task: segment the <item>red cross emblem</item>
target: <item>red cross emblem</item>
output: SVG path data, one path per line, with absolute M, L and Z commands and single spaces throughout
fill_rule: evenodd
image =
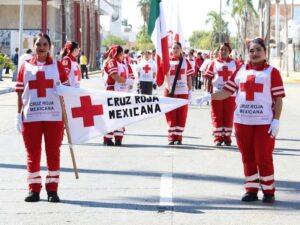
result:
M 29 83 L 29 88 L 30 90 L 35 89 L 37 89 L 37 96 L 40 97 L 46 97 L 46 89 L 48 88 L 52 88 L 54 87 L 54 83 L 53 79 L 45 79 L 45 72 L 43 71 L 38 71 L 36 74 L 36 80 L 31 80 L 27 83 Z
M 255 83 L 255 75 L 251 75 L 247 76 L 247 79 L 245 83 L 241 83 L 240 86 L 241 91 L 245 91 L 246 93 L 246 100 L 249 101 L 253 101 L 254 99 L 254 93 L 257 92 L 263 92 L 263 84 L 257 83 Z
M 143 70 L 146 72 L 144 73 L 148 73 L 151 69 L 151 66 L 150 68 L 148 64 L 147 65 L 143 67 Z
M 120 73 L 120 77 L 123 77 L 125 80 L 127 77 L 126 73 L 127 75 L 127 73 L 125 68 L 122 69 L 124 70 Z
M 170 74 L 171 76 L 175 76 L 176 75 L 177 67 L 178 69 L 178 65 L 179 64 L 175 65 L 175 68 L 170 70 Z M 184 69 L 180 69 L 178 76 L 178 80 L 181 80 L 181 75 L 184 74 L 185 70 Z
M 223 77 L 223 81 L 225 82 L 229 80 L 227 79 L 232 75 L 232 71 L 228 70 L 228 67 L 227 66 L 223 66 L 221 71 L 218 71 L 218 75 L 221 77 Z
M 91 98 L 90 96 L 82 96 L 80 97 L 81 107 L 79 107 L 71 108 L 72 116 L 72 118 L 78 118 L 82 117 L 83 119 L 83 123 L 84 127 L 87 127 L 94 126 L 94 116 L 99 115 L 103 115 L 103 106 L 101 105 L 92 105 Z
M 79 81 L 81 78 L 81 73 L 79 69 L 77 67 L 77 70 L 75 70 L 74 75 L 78 77 L 77 78 Z

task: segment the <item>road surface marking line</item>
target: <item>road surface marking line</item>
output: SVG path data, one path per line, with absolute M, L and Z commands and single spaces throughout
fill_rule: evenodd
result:
M 174 206 L 173 201 L 173 183 L 172 174 L 170 173 L 164 173 L 166 174 L 162 174 L 161 178 L 160 189 L 160 200 L 159 207 L 170 207 Z

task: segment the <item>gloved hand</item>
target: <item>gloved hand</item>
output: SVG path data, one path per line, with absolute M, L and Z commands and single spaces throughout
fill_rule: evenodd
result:
M 21 113 L 17 113 L 15 119 L 15 126 L 16 128 L 19 133 L 22 133 L 23 126 L 22 115 Z
M 157 87 L 156 80 L 153 80 L 153 84 L 152 85 L 154 90 L 156 90 Z
M 279 131 L 279 120 L 275 119 L 273 119 L 272 123 L 271 121 L 270 127 L 268 131 L 269 134 L 271 134 L 271 137 L 276 137 L 278 135 Z
M 189 90 L 188 95 L 188 103 L 191 104 L 192 102 L 192 90 Z
M 130 85 L 128 86 L 133 86 L 134 82 L 134 80 L 130 78 L 127 78 L 125 82 L 125 84 Z
M 204 94 L 204 95 L 197 99 L 196 100 L 196 104 L 202 105 L 206 102 L 210 101 L 211 99 L 211 94 L 207 92 Z

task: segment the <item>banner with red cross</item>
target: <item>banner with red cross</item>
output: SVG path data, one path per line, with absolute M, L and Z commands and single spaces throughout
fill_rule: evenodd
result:
M 129 93 L 110 91 L 104 91 L 70 87 L 61 85 L 61 93 L 64 99 L 64 101 L 71 139 L 72 144 L 78 144 L 103 135 L 126 126 L 130 124 L 163 114 L 177 108 L 187 104 L 188 100 L 145 95 L 137 95 Z

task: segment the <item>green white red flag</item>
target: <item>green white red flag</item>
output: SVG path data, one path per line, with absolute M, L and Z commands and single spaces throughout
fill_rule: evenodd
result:
M 148 27 L 148 33 L 156 49 L 157 76 L 156 79 L 157 85 L 160 86 L 163 84 L 165 75 L 169 70 L 170 68 L 169 56 L 168 41 L 168 37 L 165 20 L 164 15 L 164 13 L 161 0 L 151 0 L 150 7 L 150 13 Z

